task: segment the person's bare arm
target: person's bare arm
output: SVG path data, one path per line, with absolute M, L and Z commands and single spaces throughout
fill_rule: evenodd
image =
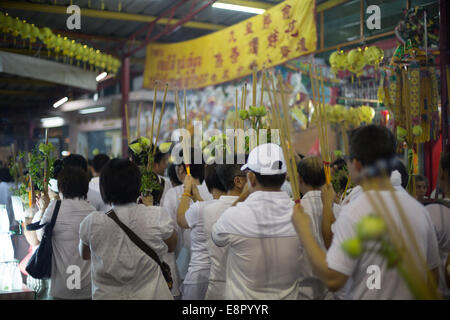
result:
M 177 223 L 180 227 L 185 229 L 189 229 L 189 226 L 185 217 L 185 212 L 189 209 L 191 202 L 193 180 L 191 176 L 186 175 L 184 182 L 184 191 L 177 209 Z
M 81 240 L 79 243 L 79 249 L 80 255 L 83 260 L 90 260 L 91 258 L 91 254 L 89 246 L 85 245 Z
M 40 241 L 37 236 L 36 231 L 31 231 L 27 230 L 26 226 L 32 223 L 32 218 L 28 218 L 28 216 L 25 220 L 23 230 L 24 235 L 28 243 L 32 246 L 38 246 L 40 243 Z
M 333 212 L 333 199 L 335 198 L 335 194 L 332 185 L 324 185 L 321 192 L 323 207 L 322 230 L 322 234 L 324 241 L 325 247 L 328 249 L 331 245 L 333 235 L 331 228 L 332 224 L 336 221 Z
M 311 230 L 310 217 L 303 210 L 300 204 L 295 204 L 292 220 L 295 228 L 304 247 L 314 272 L 328 288 L 332 292 L 336 291 L 343 287 L 347 280 L 348 276 L 339 272 L 329 268 L 326 259 L 326 252 L 320 247 Z
M 236 207 L 237 203 L 245 201 L 246 199 L 250 194 L 248 187 L 248 183 L 247 185 L 246 183 L 240 195 L 236 201 L 231 205 Z
M 171 236 L 171 237 L 165 240 L 164 241 L 168 247 L 168 252 L 174 252 L 177 244 L 177 235 L 176 231 L 174 231 Z

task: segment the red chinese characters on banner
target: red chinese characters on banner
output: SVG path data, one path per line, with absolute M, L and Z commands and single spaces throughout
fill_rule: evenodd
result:
M 218 53 L 215 55 L 214 56 L 216 60 L 216 68 L 221 68 L 223 65 L 223 61 L 222 54 L 220 53 Z
M 289 19 L 290 13 L 292 6 L 290 5 L 285 5 L 281 11 L 283 12 L 283 19 Z
M 222 79 L 223 78 L 224 79 L 228 79 L 229 77 L 229 69 L 225 69 L 223 73 Z
M 259 39 L 256 37 L 254 37 L 249 43 L 249 53 L 257 55 L 258 53 L 258 49 Z
M 275 29 L 269 34 L 268 39 L 268 47 L 272 47 L 275 48 L 278 41 L 278 30 Z
M 234 31 L 230 31 L 229 43 L 230 42 L 235 42 L 237 41 L 235 37 L 235 33 Z
M 270 25 L 272 22 L 270 14 L 268 14 L 263 16 L 263 29 L 267 29 L 271 26 Z
M 237 62 L 239 55 L 238 47 L 233 47 L 231 51 L 231 53 L 230 57 L 231 61 L 233 64 L 237 63 Z
M 211 81 L 214 82 L 217 80 L 217 75 L 216 74 L 212 74 L 211 77 Z
M 303 37 L 298 41 L 296 51 L 301 51 L 299 52 L 308 51 L 308 49 L 306 47 L 305 42 L 305 38 Z
M 244 67 L 243 66 L 239 66 L 237 69 L 237 73 L 240 74 L 244 69 Z
M 247 35 L 253 33 L 252 26 L 252 22 L 247 22 L 246 27 L 246 31 L 245 35 Z
M 298 22 L 294 19 L 290 21 L 288 25 L 288 27 L 285 31 L 285 33 L 292 33 L 295 29 L 295 23 Z
M 281 53 L 283 58 L 287 58 L 289 54 L 291 51 L 288 46 L 283 46 L 279 49 L 281 49 Z

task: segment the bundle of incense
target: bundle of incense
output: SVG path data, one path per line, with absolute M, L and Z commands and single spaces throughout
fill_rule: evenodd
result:
M 343 194 L 342 194 L 340 202 L 342 203 L 342 202 L 346 196 L 347 191 L 351 180 L 350 178 L 350 174 L 347 179 L 347 181 Z
M 156 80 L 154 86 L 154 95 L 152 111 L 152 119 L 151 126 L 150 141 L 153 145 L 154 126 L 155 114 L 156 109 L 157 93 L 157 88 L 158 84 Z
M 280 73 L 278 79 L 279 90 L 281 98 L 281 107 L 275 90 L 272 74 L 269 78 L 271 83 L 273 102 L 272 109 L 272 115 L 274 122 L 274 127 L 279 130 L 281 145 L 285 159 L 288 175 L 291 185 L 294 201 L 299 204 L 300 200 L 300 195 L 297 168 L 297 164 L 292 143 L 290 130 L 292 129 L 288 108 L 284 94 L 283 81 Z M 281 117 L 281 108 L 283 112 L 283 117 Z
M 44 165 L 44 171 L 43 188 L 44 194 L 48 195 L 47 194 L 48 190 L 48 182 L 47 184 L 48 178 L 48 171 L 49 161 L 47 153 L 45 156 Z M 48 129 L 46 129 L 45 132 L 45 144 L 48 145 Z
M 398 256 L 395 265 L 399 273 L 405 281 L 411 292 L 416 299 L 441 299 L 440 295 L 433 277 L 430 272 L 424 256 L 418 244 L 414 233 L 403 209 L 387 175 L 383 177 L 368 178 L 361 184 L 376 215 L 383 219 L 385 223 L 389 241 L 394 248 Z M 399 223 L 405 228 L 406 233 L 406 237 L 400 232 L 392 212 L 379 192 L 382 190 L 387 190 L 400 219 Z M 425 275 L 422 270 L 427 270 Z
M 29 176 L 29 187 L 28 194 L 29 204 L 29 208 L 32 208 L 33 206 L 33 192 L 34 192 L 33 188 L 33 184 L 31 174 Z M 32 153 L 28 152 L 28 162 L 32 161 L 31 160 L 31 154 Z
M 264 88 L 265 84 L 266 77 L 265 79 L 266 76 L 264 71 L 262 71 L 261 89 L 260 104 L 260 106 L 263 106 Z
M 265 72 L 264 71 L 263 76 L 264 86 L 267 88 L 269 101 L 270 105 L 270 108 L 267 108 L 268 114 L 268 120 L 270 128 L 275 128 L 275 126 L 273 116 L 273 101 L 272 97 L 270 93 L 270 87 L 269 87 Z
M 330 164 L 331 160 L 328 145 L 328 134 L 327 127 L 328 127 L 326 111 L 325 106 L 325 94 L 324 90 L 323 81 L 322 71 L 320 68 L 320 78 L 317 72 L 316 65 L 312 64 L 310 66 L 310 77 L 312 93 L 312 97 L 313 103 L 315 107 L 315 112 L 317 112 L 317 125 L 319 136 L 319 140 L 324 168 L 326 181 L 327 185 L 331 183 L 331 173 Z M 321 85 L 319 87 L 319 77 L 321 81 Z
M 141 136 L 140 125 L 140 118 L 142 103 L 139 103 L 137 117 L 137 139 Z
M 235 117 L 234 126 L 235 132 L 237 128 L 238 130 L 239 124 L 239 119 L 238 102 L 238 90 L 236 87 L 236 93 L 235 99 L 236 97 L 235 108 Z
M 149 117 L 147 116 L 145 116 L 145 136 L 147 137 L 149 134 Z

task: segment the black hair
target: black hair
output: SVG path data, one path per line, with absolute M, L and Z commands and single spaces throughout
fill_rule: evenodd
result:
M 131 156 L 132 161 L 137 165 L 139 166 L 143 164 L 147 165 L 148 161 L 148 159 L 147 155 L 143 152 L 139 153 L 140 154 L 135 154 L 129 146 L 128 148 L 128 152 Z M 154 157 L 154 163 L 160 163 L 163 158 L 167 155 L 167 153 L 163 153 L 160 149 L 157 145 Z M 130 145 L 139 142 L 139 139 L 135 139 L 137 140 L 132 141 Z M 154 146 L 151 142 L 150 146 L 150 150 L 153 150 Z
M 110 160 L 109 156 L 105 154 L 97 154 L 93 159 L 93 166 L 94 170 L 96 173 L 100 173 L 105 164 Z
M 203 183 L 204 177 L 204 162 L 202 152 L 195 148 L 191 148 L 190 153 L 191 158 L 190 161 L 191 162 L 190 167 L 190 172 L 192 177 L 197 179 L 202 183 Z M 195 163 L 195 153 L 198 152 L 201 156 L 201 163 Z M 179 155 L 183 160 L 181 164 L 186 171 L 186 167 L 184 161 L 183 154 L 183 150 L 181 149 L 179 153 Z
M 136 199 L 140 196 L 141 177 L 141 173 L 137 165 L 128 159 L 113 159 L 106 163 L 101 172 L 100 177 L 100 190 L 101 196 L 104 202 L 110 204 L 124 204 L 136 202 Z
M 398 170 L 401 176 L 401 186 L 406 189 L 406 188 L 408 184 L 409 176 L 405 164 L 397 157 L 394 162 L 394 164 L 392 168 L 393 171 Z
M 172 184 L 173 187 L 183 184 L 179 180 L 176 173 L 176 168 L 175 164 L 171 163 L 170 163 L 168 167 L 168 175 Z
M 350 158 L 359 160 L 363 166 L 369 166 L 374 164 L 381 160 L 390 161 L 395 154 L 396 148 L 396 139 L 390 130 L 385 127 L 376 125 L 368 125 L 356 129 L 351 132 L 350 139 Z M 393 168 L 388 168 L 390 172 Z
M 12 177 L 8 168 L 4 167 L 5 168 L 0 168 L 0 182 L 11 182 L 13 181 L 13 177 Z
M 281 188 L 286 179 L 286 173 L 281 174 L 269 175 L 263 175 L 254 171 L 250 170 L 251 171 L 255 174 L 257 180 L 263 187 L 272 188 Z
M 212 193 L 213 189 L 216 189 L 225 192 L 227 191 L 223 184 L 222 184 L 220 179 L 217 173 L 217 168 L 219 165 L 214 163 L 213 164 L 207 165 L 205 167 L 205 182 L 209 192 Z
M 57 180 L 58 178 L 59 173 L 62 171 L 63 167 L 63 161 L 60 159 L 56 159 L 53 164 L 53 170 L 51 178 Z
M 429 183 L 427 178 L 425 176 L 421 175 L 415 175 L 415 180 L 416 184 L 418 182 L 426 182 L 424 183 L 428 186 Z
M 221 183 L 225 188 L 226 192 L 232 190 L 235 186 L 234 182 L 234 178 L 241 175 L 244 176 L 245 174 L 244 172 L 240 170 L 240 169 L 242 165 L 237 163 L 237 159 L 238 157 L 236 154 L 234 157 L 234 164 L 225 164 L 227 163 L 217 165 L 216 169 L 219 180 L 220 179 Z
M 303 159 L 299 162 L 297 168 L 299 176 L 301 177 L 305 184 L 310 186 L 314 188 L 318 188 L 324 185 L 326 180 L 325 181 L 325 176 L 323 162 L 320 157 L 315 156 L 311 156 Z
M 331 168 L 337 167 L 334 169 L 336 170 L 340 170 L 344 168 L 345 166 L 346 168 L 346 163 L 345 159 L 341 158 L 339 158 L 337 159 L 331 163 Z
M 61 171 L 58 175 L 58 190 L 62 193 L 64 198 L 71 199 L 77 198 L 86 199 L 89 188 L 89 182 L 86 171 L 78 167 L 72 166 L 67 166 L 61 170 Z
M 87 171 L 88 167 L 88 164 L 86 159 L 82 156 L 78 154 L 72 154 L 63 159 L 63 166 L 64 168 L 69 166 L 78 167 L 84 170 L 85 171 Z

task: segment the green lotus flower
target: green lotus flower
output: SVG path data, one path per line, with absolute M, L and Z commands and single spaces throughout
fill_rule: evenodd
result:
M 245 120 L 248 119 L 249 115 L 249 112 L 246 110 L 240 110 L 239 112 L 239 116 L 241 120 Z
M 357 232 L 359 237 L 363 240 L 374 240 L 380 238 L 383 233 L 385 232 L 386 228 L 384 221 L 379 217 L 374 215 L 370 215 L 363 218 L 357 225 Z
M 406 138 L 407 132 L 403 127 L 398 126 L 397 129 L 397 136 L 398 140 L 404 140 L 405 136 Z
M 149 139 L 145 137 L 140 137 L 140 142 L 142 146 L 147 148 L 150 147 L 151 144 Z
M 267 113 L 267 111 L 265 107 L 263 106 L 261 106 L 257 108 L 257 116 L 260 117 L 264 117 Z
M 258 109 L 259 111 L 258 107 L 254 106 L 250 106 L 249 108 L 249 112 L 248 112 L 250 117 L 256 117 L 258 114 Z
M 137 143 L 132 144 L 129 146 L 132 151 L 136 154 L 140 154 L 142 152 L 142 148 L 140 143 L 137 142 Z
M 414 136 L 421 136 L 423 132 L 422 127 L 419 125 L 415 125 L 413 128 L 413 132 Z
M 358 238 L 353 238 L 347 240 L 342 243 L 342 249 L 353 258 L 357 258 L 362 254 L 363 248 L 361 240 Z

